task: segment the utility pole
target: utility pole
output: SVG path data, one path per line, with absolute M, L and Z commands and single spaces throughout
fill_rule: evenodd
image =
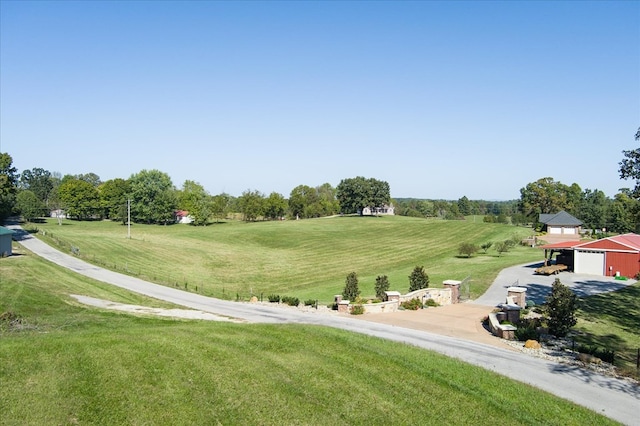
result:
M 130 214 L 130 199 L 128 199 L 127 202 L 127 212 L 128 216 L 127 225 L 127 238 L 129 239 L 131 238 L 130 227 L 131 223 Z

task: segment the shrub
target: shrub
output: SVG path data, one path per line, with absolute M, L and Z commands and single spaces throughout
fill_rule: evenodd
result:
M 582 353 L 588 354 L 598 358 L 605 362 L 612 364 L 614 363 L 615 351 L 606 349 L 606 348 L 601 349 L 595 346 L 591 346 L 582 344 L 577 347 L 577 352 Z
M 269 295 L 268 296 L 268 301 L 272 303 L 279 303 L 281 299 L 279 295 L 271 294 Z
M 402 307 L 408 310 L 417 310 L 420 308 L 422 308 L 422 304 L 420 300 L 415 298 L 407 301 L 401 302 L 401 307 Z
M 430 298 L 425 301 L 425 306 L 432 307 L 434 307 L 441 306 L 433 299 Z
M 516 330 L 514 334 L 516 339 L 520 341 L 533 340 L 539 340 L 539 334 L 536 328 L 540 326 L 540 321 L 537 319 L 522 319 L 518 325 Z
M 304 303 L 305 306 L 314 306 L 316 304 L 316 300 L 312 299 L 307 299 L 309 300 L 305 300 Z
M 487 242 L 482 244 L 481 245 L 480 247 L 484 252 L 486 254 L 488 250 L 493 244 L 493 242 Z
M 461 243 L 458 249 L 458 253 L 461 255 L 465 255 L 469 258 L 478 251 L 478 247 L 474 244 L 470 243 Z
M 350 312 L 351 315 L 359 315 L 364 314 L 365 310 L 364 306 L 360 304 L 356 304 L 351 307 Z
M 300 303 L 299 299 L 297 297 L 287 296 L 283 296 L 281 300 L 282 302 L 290 306 L 298 306 Z

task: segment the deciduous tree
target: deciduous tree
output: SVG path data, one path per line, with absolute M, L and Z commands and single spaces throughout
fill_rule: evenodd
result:
M 101 211 L 99 194 L 97 188 L 85 181 L 77 179 L 71 179 L 62 183 L 58 189 L 58 194 L 65 207 L 65 211 L 68 217 L 73 217 L 80 220 L 93 218 L 95 215 L 99 215 Z
M 17 193 L 16 208 L 25 220 L 31 221 L 42 216 L 46 210 L 44 205 L 32 191 L 28 190 L 22 190 Z
M 260 216 L 264 216 L 264 195 L 256 190 L 254 191 L 249 189 L 243 192 L 241 196 L 238 199 L 238 204 L 240 211 L 243 215 L 245 221 L 255 221 Z
M 458 249 L 459 254 L 464 255 L 465 255 L 469 258 L 478 251 L 478 247 L 474 244 L 466 242 L 465 243 L 461 243 Z
M 274 220 L 280 219 L 285 216 L 288 206 L 287 201 L 284 196 L 276 192 L 272 192 L 265 200 L 264 203 L 265 207 L 264 212 L 265 216 L 269 219 Z
M 7 153 L 0 153 L 0 222 L 10 216 L 15 205 L 18 180 L 18 175 L 17 170 L 13 165 L 12 157 Z
M 179 194 L 179 207 L 184 210 L 188 211 L 193 220 L 192 224 L 199 226 L 206 225 L 212 213 L 212 201 L 210 196 L 201 184 L 190 180 L 186 180 L 183 185 L 182 191 Z
M 121 178 L 114 178 L 103 183 L 97 188 L 100 196 L 100 201 L 104 217 L 114 221 L 118 221 L 122 220 L 126 224 L 127 212 L 127 205 L 128 195 L 130 191 L 129 182 Z
M 633 150 L 626 150 L 622 151 L 625 158 L 619 163 L 619 168 L 620 178 L 626 180 L 630 179 L 635 180 L 635 186 L 632 192 L 635 199 L 640 199 L 640 147 Z M 640 129 L 639 127 L 634 137 L 636 141 L 640 140 Z
M 131 195 L 131 214 L 133 222 L 139 222 L 151 224 L 165 224 L 173 222 L 174 218 L 174 213 L 177 207 L 177 199 L 171 179 L 168 174 L 157 170 L 143 170 L 138 173 L 131 176 L 129 180 Z
M 367 179 L 363 177 L 359 177 L 343 179 L 336 189 L 336 196 L 339 202 L 341 211 L 346 214 L 350 214 L 359 212 L 362 214 L 364 207 L 369 207 L 373 209 L 382 207 L 390 202 L 390 188 L 387 182 L 371 178 Z
M 31 170 L 27 170 L 23 171 L 20 177 L 20 189 L 27 189 L 33 192 L 43 204 L 47 205 L 49 196 L 53 188 L 53 183 L 51 179 L 52 175 L 49 171 L 41 168 L 34 168 Z

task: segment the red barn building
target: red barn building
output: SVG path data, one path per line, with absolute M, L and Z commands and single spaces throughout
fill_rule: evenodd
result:
M 553 252 L 559 252 L 565 259 L 567 253 L 574 252 L 572 262 L 562 262 L 559 255 L 556 263 L 569 263 L 575 273 L 606 276 L 613 276 L 618 275 L 634 278 L 640 271 L 640 235 L 634 234 L 624 234 L 593 241 L 578 243 L 574 241 L 546 245 L 540 248 Z

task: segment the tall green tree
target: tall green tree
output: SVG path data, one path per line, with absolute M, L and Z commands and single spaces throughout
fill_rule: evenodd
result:
M 291 215 L 295 218 L 307 218 L 306 214 L 310 211 L 309 207 L 318 201 L 318 195 L 315 189 L 307 185 L 298 185 L 290 192 L 288 204 Z
M 633 150 L 626 150 L 622 151 L 624 158 L 619 164 L 619 168 L 620 178 L 627 180 L 631 179 L 635 181 L 635 186 L 632 192 L 634 198 L 640 199 L 640 147 Z M 640 141 L 640 129 L 639 127 L 635 135 L 635 140 Z
M 280 219 L 284 217 L 287 211 L 288 205 L 287 201 L 284 196 L 276 192 L 272 192 L 264 201 L 264 213 L 265 217 L 269 219 L 274 220 Z
M 261 192 L 252 190 L 249 189 L 243 192 L 241 196 L 238 199 L 238 205 L 245 221 L 255 221 L 259 217 L 264 215 L 264 196 Z
M 188 211 L 190 216 L 193 218 L 193 224 L 199 226 L 206 225 L 212 213 L 212 202 L 211 197 L 201 184 L 190 180 L 184 182 L 182 190 L 179 197 L 179 207 L 184 210 Z
M 545 177 L 528 184 L 520 190 L 521 196 L 519 204 L 519 210 L 534 222 L 537 222 L 539 214 L 543 213 L 547 214 L 556 213 L 562 210 L 571 210 L 575 211 L 575 204 L 581 202 L 576 197 L 577 191 L 581 192 L 580 187 L 576 184 L 568 186 L 550 177 Z
M 373 209 L 382 207 L 390 202 L 390 188 L 387 182 L 378 180 L 374 178 L 367 179 L 363 177 L 359 177 L 343 179 L 336 188 L 336 197 L 340 205 L 341 212 L 347 214 L 358 213 L 362 214 L 364 208 L 369 207 Z
M 101 209 L 99 193 L 96 187 L 85 181 L 77 179 L 71 179 L 62 183 L 58 189 L 58 194 L 65 207 L 65 211 L 68 217 L 72 217 L 81 220 L 90 219 L 97 215 L 100 215 Z
M 551 293 L 546 300 L 546 307 L 547 321 L 549 329 L 549 333 L 557 337 L 563 337 L 567 335 L 571 328 L 577 324 L 577 319 L 575 313 L 578 306 L 577 296 L 566 286 L 562 284 L 557 277 L 553 283 Z
M 155 169 L 153 170 L 143 170 L 136 174 L 132 175 L 129 180 L 131 201 L 131 216 L 133 221 L 142 223 L 153 224 L 166 224 L 174 222 L 174 213 L 177 208 L 177 198 L 175 189 L 168 174 Z
M 425 288 L 428 288 L 429 284 L 429 276 L 425 271 L 423 266 L 416 266 L 409 277 L 409 292 L 411 292 Z
M 464 196 L 457 200 L 458 209 L 461 215 L 466 216 L 472 214 L 472 206 L 470 200 L 465 196 Z
M 26 221 L 32 221 L 35 219 L 42 217 L 46 210 L 44 205 L 32 191 L 28 190 L 22 190 L 18 192 L 16 200 L 16 208 Z
M 585 189 L 583 202 L 580 211 L 580 218 L 587 227 L 594 229 L 601 229 L 606 227 L 607 213 L 608 213 L 610 201 L 602 191 L 598 190 Z
M 51 172 L 41 168 L 35 168 L 23 171 L 20 177 L 20 189 L 27 189 L 33 192 L 43 204 L 48 205 L 48 200 L 54 185 L 53 185 Z
M 1 222 L 11 215 L 16 201 L 16 197 L 18 181 L 18 175 L 17 170 L 13 165 L 12 157 L 7 153 L 0 153 L 0 222 Z
M 212 197 L 212 214 L 215 220 L 218 221 L 224 219 L 229 211 L 230 204 L 231 200 L 231 196 L 225 193 L 221 193 Z
M 130 191 L 129 182 L 121 178 L 116 178 L 107 181 L 98 186 L 98 190 L 100 198 L 100 203 L 103 210 L 103 216 L 108 219 L 115 221 L 122 221 L 126 224 L 127 212 L 127 205 L 128 195 Z

